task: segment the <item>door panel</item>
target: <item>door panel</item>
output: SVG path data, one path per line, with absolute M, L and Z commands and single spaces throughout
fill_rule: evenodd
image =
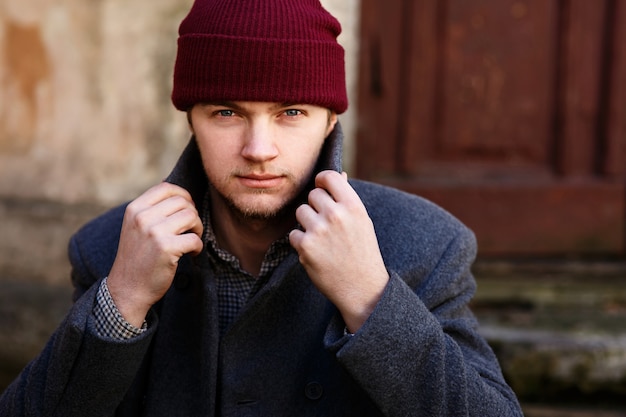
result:
M 616 1 L 556 0 L 397 0 L 385 2 L 363 0 L 357 171 L 359 177 L 386 183 L 432 199 L 456 215 L 476 232 L 482 255 L 624 254 L 626 150 L 626 72 L 624 38 L 625 6 Z

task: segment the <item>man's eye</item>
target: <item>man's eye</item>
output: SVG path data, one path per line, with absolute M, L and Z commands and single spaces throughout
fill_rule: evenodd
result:
M 289 109 L 285 111 L 285 115 L 292 117 L 298 116 L 299 115 L 303 113 L 299 110 L 295 109 Z
M 219 116 L 224 117 L 231 117 L 235 115 L 234 111 L 230 110 L 220 110 L 216 112 Z

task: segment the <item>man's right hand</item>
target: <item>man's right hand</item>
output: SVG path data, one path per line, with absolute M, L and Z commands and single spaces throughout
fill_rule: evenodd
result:
M 117 255 L 107 280 L 108 287 L 114 302 L 125 320 L 137 327 L 141 327 L 150 307 L 163 297 L 171 285 L 180 259 L 186 253 L 199 254 L 203 249 L 202 236 L 203 226 L 190 194 L 182 187 L 165 182 L 151 188 L 127 206 L 123 221 Z

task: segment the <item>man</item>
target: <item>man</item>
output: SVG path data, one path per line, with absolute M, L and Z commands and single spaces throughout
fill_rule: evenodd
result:
M 197 0 L 181 25 L 172 99 L 177 108 L 186 112 L 193 137 L 167 181 L 152 187 L 137 199 L 90 222 L 72 238 L 69 249 L 76 303 L 38 358 L 29 364 L 0 400 L 1 415 L 57 416 L 521 416 L 516 398 L 503 379 L 495 357 L 476 329 L 477 325 L 467 305 L 476 287 L 469 269 L 475 254 L 474 235 L 450 215 L 423 199 L 369 183 L 349 180 L 341 171 L 341 130 L 336 116 L 347 109 L 342 48 L 335 42 L 341 26 L 314 0 L 257 0 L 251 1 Z

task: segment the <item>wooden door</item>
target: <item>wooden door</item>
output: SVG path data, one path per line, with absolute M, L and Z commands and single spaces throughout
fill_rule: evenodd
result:
M 481 256 L 524 255 L 625 255 L 626 221 L 626 2 L 611 0 L 362 0 L 362 17 L 359 80 L 359 122 L 357 144 L 357 176 L 387 184 L 427 197 L 451 211 L 477 233 Z

